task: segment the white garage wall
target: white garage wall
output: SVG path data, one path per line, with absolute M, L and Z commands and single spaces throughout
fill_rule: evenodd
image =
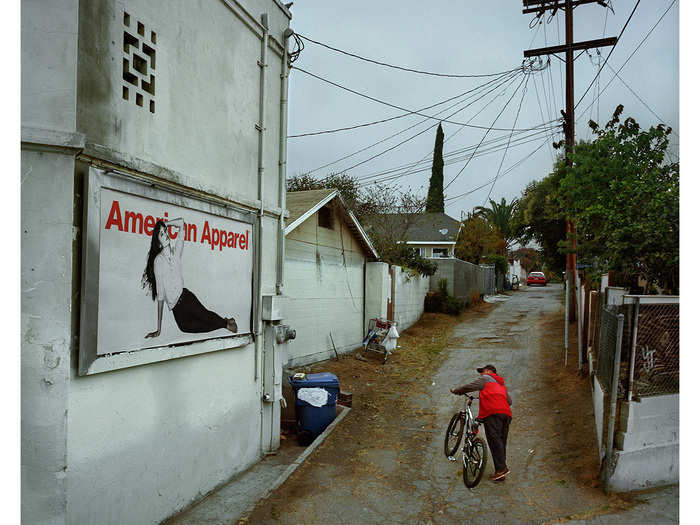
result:
M 363 338 L 364 272 L 365 255 L 358 241 L 343 222 L 340 214 L 334 213 L 334 229 L 319 227 L 316 213 L 286 237 L 285 256 L 285 292 L 289 297 L 285 322 L 297 331 L 297 338 L 289 343 L 290 361 L 288 366 L 292 367 L 328 359 L 335 355 L 330 336 L 331 332 L 337 353 L 349 351 L 360 346 Z

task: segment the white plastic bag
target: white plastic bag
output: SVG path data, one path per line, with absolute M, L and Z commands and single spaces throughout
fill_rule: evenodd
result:
M 392 352 L 396 349 L 397 343 L 399 336 L 396 326 L 392 325 L 388 332 L 386 337 L 384 339 L 381 344 L 388 350 L 386 351 Z
M 308 403 L 313 406 L 318 407 L 322 407 L 327 403 L 328 399 L 328 393 L 325 389 L 321 388 L 300 388 L 297 392 L 297 398 Z

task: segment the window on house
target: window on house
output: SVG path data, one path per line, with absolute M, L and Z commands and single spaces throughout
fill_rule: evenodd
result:
M 333 229 L 333 216 L 332 211 L 329 207 L 325 206 L 318 211 L 318 226 L 326 228 Z
M 446 248 L 433 248 L 432 253 L 433 253 L 433 257 L 447 258 L 448 256 L 448 249 Z
M 424 247 L 419 247 L 418 250 L 418 255 L 422 257 L 426 257 L 426 248 Z

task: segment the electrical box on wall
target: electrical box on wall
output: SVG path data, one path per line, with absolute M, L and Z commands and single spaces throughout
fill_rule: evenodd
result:
M 287 297 L 279 295 L 263 295 L 262 310 L 262 317 L 263 321 L 279 321 L 285 318 L 285 306 Z

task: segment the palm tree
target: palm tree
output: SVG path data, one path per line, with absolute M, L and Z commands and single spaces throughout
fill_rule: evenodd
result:
M 498 228 L 506 242 L 508 248 L 518 239 L 513 234 L 511 230 L 511 222 L 514 216 L 517 204 L 519 199 L 515 198 L 508 204 L 504 197 L 499 203 L 489 198 L 490 208 L 482 206 L 475 207 L 474 210 L 475 215 L 482 217 L 494 228 Z

